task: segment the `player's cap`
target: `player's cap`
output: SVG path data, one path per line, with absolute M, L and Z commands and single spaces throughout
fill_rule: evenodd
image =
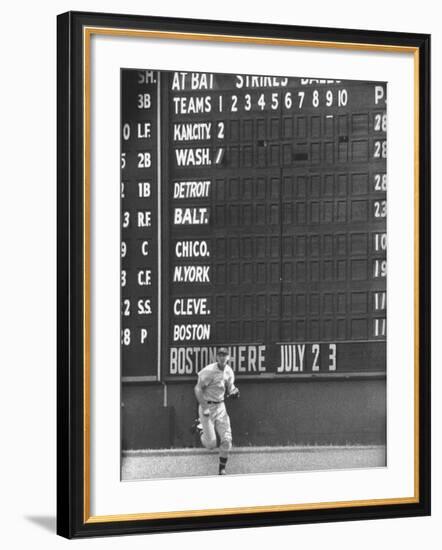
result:
M 217 355 L 228 355 L 229 353 L 227 348 L 225 347 L 219 347 L 217 350 Z

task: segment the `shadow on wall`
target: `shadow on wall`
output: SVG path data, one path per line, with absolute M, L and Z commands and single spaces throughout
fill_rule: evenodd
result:
M 34 524 L 37 525 L 47 531 L 54 533 L 56 532 L 56 516 L 25 516 L 25 519 Z

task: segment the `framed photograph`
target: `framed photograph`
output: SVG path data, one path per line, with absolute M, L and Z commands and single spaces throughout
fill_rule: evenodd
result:
M 427 515 L 430 510 L 430 35 L 72 12 L 58 16 L 58 533 L 66 538 Z

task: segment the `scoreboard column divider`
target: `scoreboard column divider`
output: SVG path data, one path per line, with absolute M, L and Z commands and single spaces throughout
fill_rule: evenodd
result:
M 162 278 L 160 311 L 162 324 L 159 363 L 159 380 L 163 385 L 163 406 L 167 407 L 167 387 L 165 379 L 165 372 L 169 359 L 168 347 L 169 325 L 169 286 L 170 268 L 169 249 L 168 245 L 170 236 L 169 223 L 170 218 L 169 211 L 170 204 L 169 181 L 169 157 L 168 153 L 169 133 L 169 127 L 168 123 L 169 115 L 169 90 L 170 86 L 169 77 L 169 73 L 158 71 L 158 100 L 159 104 L 158 113 L 158 125 L 161 129 L 158 142 L 160 159 L 159 163 L 161 174 L 159 181 L 159 207 L 162 222 L 161 229 L 161 239 L 159 239 L 158 248 L 161 255 Z M 161 363 L 164 358 L 166 366 Z
M 161 382 L 162 331 L 162 258 L 162 217 L 161 212 L 162 200 L 161 196 L 162 184 L 162 150 L 161 139 L 162 135 L 161 120 L 161 71 L 157 71 L 157 158 L 157 208 L 158 224 L 157 247 L 158 261 L 157 259 L 158 269 L 158 337 L 157 360 L 157 379 Z
M 283 175 L 284 171 L 283 136 L 283 100 L 282 102 L 283 92 L 281 92 L 281 98 L 279 102 L 280 122 L 280 134 L 279 138 L 280 148 L 280 161 L 279 172 L 280 176 L 279 181 L 279 205 L 280 209 L 279 213 L 280 225 L 280 239 L 279 243 L 280 245 L 279 249 L 280 257 L 280 287 L 279 320 L 279 327 L 278 341 L 282 342 L 283 326 L 283 301 L 284 297 L 283 288 L 284 287 L 283 280 L 283 234 L 284 230 L 283 225 Z

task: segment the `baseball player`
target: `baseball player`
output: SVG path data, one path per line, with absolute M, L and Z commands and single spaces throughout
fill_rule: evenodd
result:
M 234 374 L 232 368 L 227 364 L 229 357 L 227 348 L 221 346 L 217 351 L 216 362 L 208 365 L 199 372 L 197 384 L 194 389 L 195 395 L 199 405 L 198 410 L 199 417 L 194 424 L 194 429 L 199 433 L 202 445 L 208 449 L 213 449 L 217 447 L 216 433 L 220 441 L 219 448 L 219 475 L 225 475 L 228 455 L 232 445 L 232 437 L 230 421 L 224 402 L 225 398 L 238 398 L 240 393 L 234 384 Z

